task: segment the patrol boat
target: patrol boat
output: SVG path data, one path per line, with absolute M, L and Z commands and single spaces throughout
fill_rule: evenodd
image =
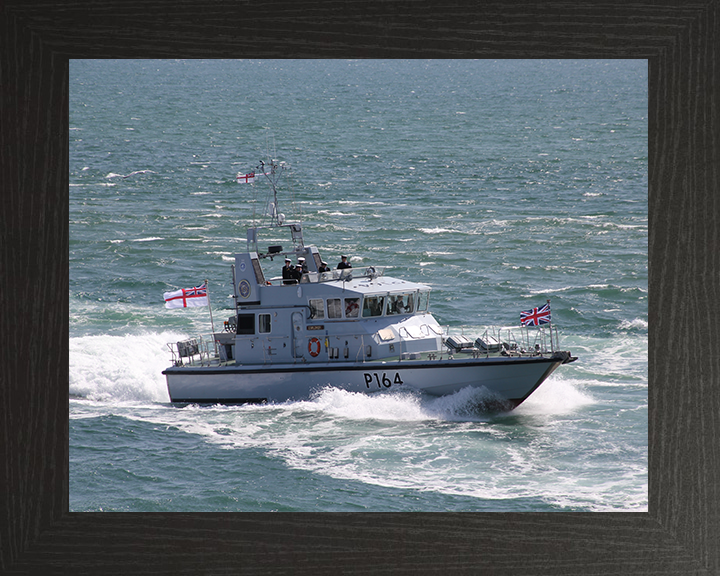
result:
M 353 392 L 372 393 L 388 390 L 413 390 L 436 396 L 451 395 L 467 387 L 481 389 L 480 396 L 488 409 L 510 410 L 520 404 L 561 365 L 576 360 L 569 352 L 557 349 L 557 329 L 546 325 L 533 329 L 520 327 L 489 329 L 476 338 L 452 334 L 429 313 L 430 286 L 386 275 L 380 266 L 323 271 L 319 248 L 304 243 L 302 223 L 288 223 L 278 209 L 276 182 L 282 165 L 274 161 L 258 167 L 270 183 L 273 196 L 269 204 L 270 225 L 247 228 L 247 251 L 235 254 L 232 269 L 235 312 L 224 322 L 223 330 L 207 336 L 169 344 L 173 358 L 172 366 L 163 371 L 172 403 L 227 404 L 309 399 L 314 392 L 329 386 Z M 265 270 L 284 257 L 306 262 L 297 278 L 267 277 Z M 260 232 L 276 237 L 283 231 L 290 244 L 270 245 L 264 251 L 259 245 Z

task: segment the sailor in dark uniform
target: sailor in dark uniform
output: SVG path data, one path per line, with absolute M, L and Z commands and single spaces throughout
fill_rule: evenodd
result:
M 293 278 L 297 281 L 295 282 L 299 283 L 303 275 L 302 264 L 298 263 L 295 267 L 292 273 L 293 273 Z
M 322 273 L 331 271 L 330 270 L 330 269 L 326 262 L 322 261 L 321 264 L 320 269 L 319 267 L 318 272 Z
M 341 257 L 341 262 L 338 264 L 337 269 L 343 269 L 352 268 L 352 266 L 347 260 L 347 256 L 343 255 Z
M 282 269 L 283 284 L 293 284 L 294 274 L 294 270 L 290 259 L 286 257 L 285 261 L 285 265 Z
M 300 265 L 303 273 L 307 273 L 308 272 L 308 268 L 304 257 L 299 257 L 298 260 L 298 265 Z

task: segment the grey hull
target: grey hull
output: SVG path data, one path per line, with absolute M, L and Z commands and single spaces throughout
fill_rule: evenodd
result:
M 486 389 L 492 394 L 504 399 L 513 407 L 519 405 L 560 365 L 568 360 L 566 356 L 532 358 L 475 358 L 426 361 L 398 361 L 355 363 L 290 364 L 270 367 L 254 366 L 195 367 L 189 366 L 172 367 L 165 370 L 171 402 L 192 403 L 217 403 L 278 402 L 307 399 L 314 391 L 330 386 L 353 392 L 374 393 L 382 390 L 411 389 L 438 396 L 451 394 L 469 386 Z

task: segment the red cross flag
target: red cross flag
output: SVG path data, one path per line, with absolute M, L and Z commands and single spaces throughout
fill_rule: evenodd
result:
M 207 286 L 204 282 L 201 286 L 164 293 L 165 305 L 166 308 L 178 308 L 195 307 L 208 306 Z
M 237 173 L 236 179 L 237 183 L 250 183 L 254 182 L 255 178 L 255 173 L 253 170 L 253 172 L 246 174 Z

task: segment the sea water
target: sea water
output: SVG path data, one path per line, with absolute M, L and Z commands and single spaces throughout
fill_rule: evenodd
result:
M 233 61 L 75 60 L 70 63 L 70 495 L 71 511 L 646 511 L 648 506 L 647 67 L 646 61 L 392 60 Z M 519 311 L 550 302 L 562 346 L 580 359 L 557 370 L 525 403 L 510 413 L 483 412 L 482 393 L 468 389 L 440 399 L 411 392 L 360 395 L 318 385 L 315 396 L 302 401 L 260 405 L 206 406 L 170 404 L 163 371 L 172 361 L 166 344 L 211 331 L 208 308 L 165 310 L 163 292 L 208 282 L 216 330 L 233 312 L 230 264 L 234 253 L 245 250 L 245 227 L 267 213 L 268 185 L 235 183 L 235 173 L 251 171 L 269 156 L 289 163 L 279 187 L 280 207 L 289 220 L 303 220 L 306 242 L 316 245 L 332 268 L 346 252 L 355 268 L 386 266 L 386 274 L 431 285 L 431 312 L 452 333 L 474 335 L 491 325 L 519 325 Z

